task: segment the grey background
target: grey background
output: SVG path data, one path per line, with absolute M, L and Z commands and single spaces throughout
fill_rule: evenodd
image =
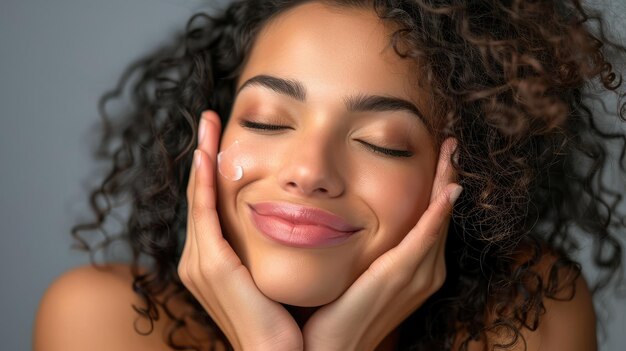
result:
M 31 350 L 32 324 L 39 300 L 46 288 L 58 275 L 72 267 L 88 263 L 88 255 L 69 249 L 72 241 L 69 230 L 77 218 L 88 216 L 85 186 L 93 184 L 97 165 L 88 152 L 94 124 L 98 123 L 97 100 L 102 93 L 114 87 L 117 79 L 131 61 L 171 37 L 171 33 L 183 29 L 188 18 L 197 11 L 207 9 L 207 5 L 220 6 L 228 1 L 172 0 L 55 0 L 0 0 L 0 217 L 2 241 L 0 248 L 0 338 L 3 350 Z M 607 321 L 608 336 L 600 335 L 602 350 L 623 350 L 626 343 L 626 301 L 606 297 L 606 308 L 598 308 L 601 316 L 612 310 L 612 318 Z M 625 16 L 617 17 L 626 11 L 624 0 L 610 0 L 601 3 L 614 31 L 623 37 L 626 32 Z M 585 261 L 585 251 L 579 256 Z

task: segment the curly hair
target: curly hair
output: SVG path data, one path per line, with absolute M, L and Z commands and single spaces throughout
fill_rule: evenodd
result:
M 460 141 L 454 165 L 464 190 L 455 206 L 446 249 L 447 277 L 443 287 L 401 324 L 400 348 L 416 350 L 450 349 L 460 327 L 468 331 L 460 348 L 465 351 L 469 342 L 505 328 L 511 342 L 498 346 L 507 350 L 519 340 L 522 327 L 535 331 L 545 310 L 544 299 L 572 299 L 575 293 L 574 282 L 582 267 L 569 256 L 585 241 L 593 242 L 593 261 L 599 273 L 591 288 L 592 292 L 622 281 L 622 249 L 619 236 L 626 227 L 621 201 L 624 189 L 606 179 L 611 174 L 626 174 L 626 134 L 605 127 L 626 120 L 626 104 L 619 90 L 623 78 L 608 58 L 624 56 L 626 48 L 605 35 L 602 15 L 575 0 L 321 0 L 332 6 L 374 10 L 379 17 L 395 27 L 388 41 L 400 57 L 421 62 L 416 73 L 433 93 L 439 127 L 440 137 L 453 136 Z M 201 112 L 212 108 L 226 123 L 233 104 L 235 86 L 260 28 L 285 10 L 313 0 L 236 0 L 216 16 L 201 12 L 189 19 L 185 30 L 165 45 L 135 62 L 124 72 L 117 87 L 103 95 L 98 106 L 103 122 L 95 157 L 108 161 L 111 167 L 97 188 L 91 190 L 90 203 L 96 219 L 71 228 L 77 247 L 90 252 L 93 265 L 95 252 L 118 239 L 129 243 L 132 250 L 133 289 L 146 304 L 134 307 L 139 317 L 149 320 L 151 329 L 139 333 L 151 333 L 160 305 L 173 323 L 167 343 L 175 349 L 197 349 L 194 345 L 175 345 L 174 336 L 187 322 L 172 315 L 167 301 L 176 295 L 193 307 L 193 319 L 213 331 L 214 340 L 230 345 L 218 326 L 181 283 L 177 270 L 186 231 L 186 190 Z M 610 90 L 618 95 L 617 113 L 594 111 L 591 104 L 599 90 Z M 107 221 L 126 204 L 129 211 L 117 236 L 106 231 Z M 106 110 L 107 103 L 124 97 L 124 89 L 130 89 L 131 106 L 112 116 Z M 546 254 L 554 257 L 547 280 L 543 279 L 537 265 Z M 139 270 L 142 258 L 151 260 L 146 271 Z M 495 318 L 487 319 L 486 310 L 495 312 Z M 156 297 L 168 291 L 164 301 Z

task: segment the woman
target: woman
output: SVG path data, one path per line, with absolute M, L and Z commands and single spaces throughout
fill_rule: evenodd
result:
M 626 51 L 602 35 L 595 36 L 583 25 L 589 14 L 576 0 L 564 3 L 548 1 L 519 2 L 367 1 L 237 1 L 221 17 L 195 16 L 179 46 L 159 50 L 130 68 L 123 83 L 138 71 L 140 79 L 133 84 L 134 111 L 106 125 L 100 154 L 113 160 L 113 168 L 91 199 L 98 220 L 73 228 L 76 239 L 92 253 L 113 241 L 104 228 L 116 201 L 130 194 L 131 211 L 120 237 L 130 242 L 134 255 L 130 267 L 119 263 L 100 270 L 85 266 L 65 274 L 51 286 L 42 301 L 35 328 L 35 350 L 154 350 L 158 349 L 317 350 L 483 350 L 594 350 L 597 346 L 591 292 L 611 282 L 622 263 L 617 234 L 625 228 L 618 206 L 624 188 L 613 189 L 600 177 L 608 165 L 608 147 L 618 146 L 620 172 L 624 172 L 624 134 L 602 131 L 601 117 L 589 110 L 581 88 L 598 77 L 605 89 L 617 91 L 621 81 L 606 58 L 606 47 Z M 598 246 L 596 259 L 604 274 L 590 289 L 567 252 L 576 247 L 575 229 L 594 239 Z M 96 229 L 105 233 L 104 241 L 95 245 L 81 232 Z M 122 87 L 102 101 L 120 94 Z

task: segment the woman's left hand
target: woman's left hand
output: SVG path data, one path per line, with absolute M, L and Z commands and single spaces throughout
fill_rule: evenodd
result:
M 382 340 L 442 286 L 445 280 L 446 272 L 444 256 L 445 241 L 452 207 L 462 188 L 456 182 L 456 175 L 450 163 L 450 156 L 456 146 L 456 139 L 448 138 L 442 144 L 437 169 L 430 197 L 430 204 L 417 223 L 398 245 L 377 258 L 369 267 L 350 287 L 347 291 L 336 300 L 320 308 L 312 315 L 303 328 L 304 348 L 311 351 L 324 350 L 374 350 Z

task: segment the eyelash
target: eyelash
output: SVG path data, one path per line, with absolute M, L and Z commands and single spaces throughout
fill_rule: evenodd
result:
M 359 140 L 357 140 L 361 143 L 365 145 L 371 149 L 373 151 L 387 156 L 396 157 L 401 157 L 406 158 L 410 157 L 414 154 L 413 153 L 407 150 L 399 150 L 384 148 L 375 145 Z
M 290 128 L 287 126 L 275 125 L 259 123 L 255 122 L 247 121 L 242 121 L 240 124 L 242 127 L 251 129 L 255 129 L 271 131 L 276 131 Z
M 361 143 L 366 146 L 374 152 L 387 156 L 396 157 L 400 158 L 401 157 L 407 158 L 412 156 L 413 152 L 406 150 L 399 150 L 383 148 L 360 140 L 357 140 Z M 276 131 L 290 128 L 286 126 L 266 124 L 248 121 L 243 121 L 239 123 L 242 127 L 252 129 L 270 131 Z

